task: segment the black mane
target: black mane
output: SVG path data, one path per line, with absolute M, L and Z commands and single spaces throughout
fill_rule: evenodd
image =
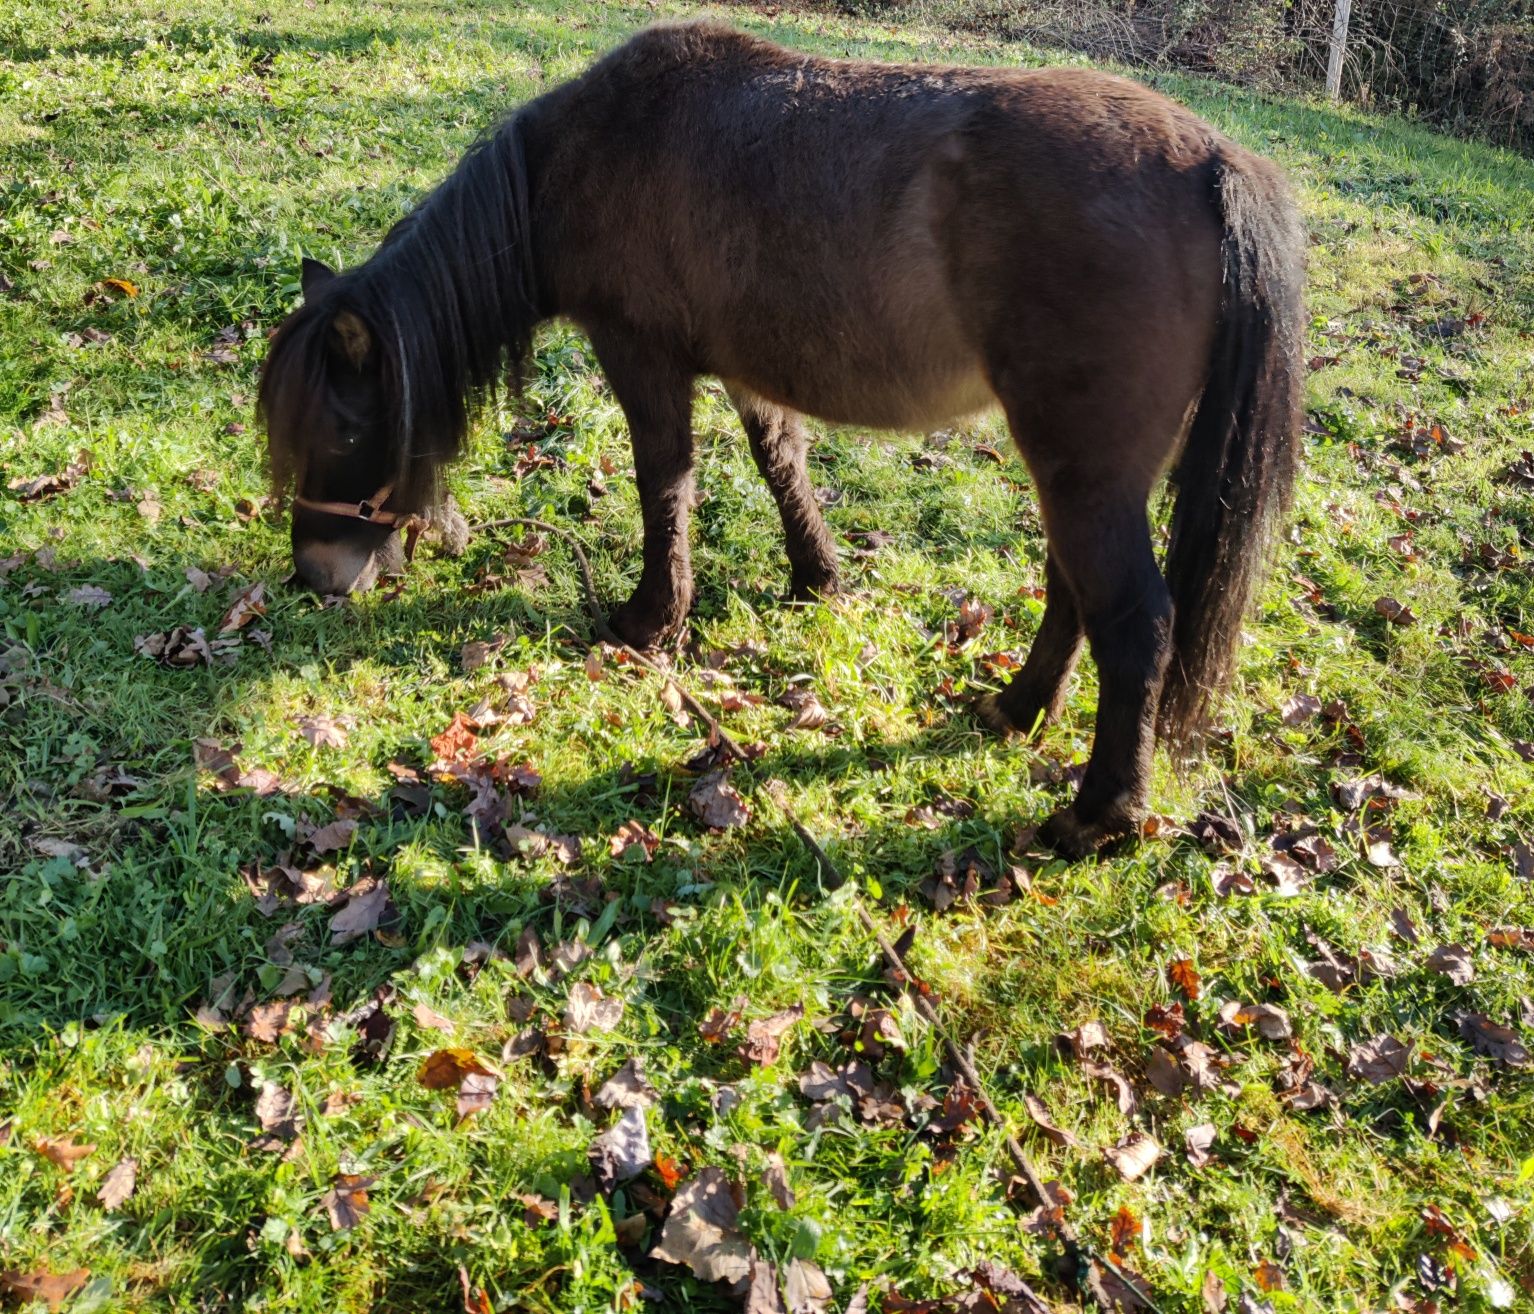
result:
M 452 174 L 392 229 L 368 262 L 335 278 L 306 301 L 275 336 L 263 374 L 259 407 L 268 427 L 273 479 L 278 488 L 303 478 L 306 450 L 326 436 L 314 430 L 329 409 L 318 402 L 325 396 L 331 351 L 330 328 L 340 310 L 357 314 L 372 333 L 394 421 L 394 502 L 405 509 L 421 509 L 433 501 L 439 469 L 458 455 L 472 416 L 503 380 L 520 383 L 538 313 L 529 231 L 526 167 L 519 121 L 514 117 L 472 146 Z

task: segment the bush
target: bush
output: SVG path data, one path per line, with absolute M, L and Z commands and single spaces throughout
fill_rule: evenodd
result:
M 967 31 L 996 33 L 1138 65 L 1183 68 L 1270 90 L 1319 89 L 1324 83 L 1335 0 L 849 0 L 842 7 L 865 14 L 917 17 Z M 1416 115 L 1446 129 L 1534 153 L 1534 0 L 1354 0 L 1343 86 L 1346 96 L 1374 106 Z

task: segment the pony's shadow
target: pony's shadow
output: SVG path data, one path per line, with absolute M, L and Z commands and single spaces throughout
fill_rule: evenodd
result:
M 60 595 L 72 584 L 104 583 L 119 599 L 99 620 L 97 665 L 80 666 L 73 689 L 35 689 L 3 714 L 16 742 L 56 743 L 73 733 L 95 742 L 100 764 L 144 783 L 90 797 L 65 781 L 35 781 L 17 801 L 3 859 L 35 863 L 40 836 L 76 836 L 107 864 L 116 860 L 180 890 L 195 867 L 198 885 L 223 883 L 228 906 L 210 920 L 221 932 L 198 939 L 169 981 L 143 944 L 116 945 L 115 961 L 98 964 L 99 997 L 83 1003 L 45 995 L 18 1019 L 28 1028 L 51 1028 L 99 1015 L 133 1026 L 163 1025 L 169 1011 L 194 1010 L 215 976 L 267 967 L 266 943 L 274 930 L 255 911 L 239 869 L 306 857 L 291 837 L 306 824 L 322 826 L 337 813 L 336 791 L 257 790 L 199 772 L 192 741 L 232 742 L 245 692 L 297 673 L 316 679 L 365 661 L 384 680 L 418 680 L 429 650 L 451 668 L 464 639 L 509 630 L 548 631 L 573 663 L 590 648 L 592 625 L 569 564 L 535 595 L 513 586 L 470 598 L 457 589 L 408 589 L 402 596 L 331 609 L 305 603 L 293 586 L 269 583 L 270 649 L 244 643 L 233 665 L 168 670 L 134 651 L 139 633 L 196 623 L 195 603 L 211 638 L 227 598 L 191 598 L 179 577 L 198 562 L 177 545 L 144 562 L 75 560 L 41 577 Z M 562 923 L 600 914 L 560 895 L 580 874 L 496 856 L 487 840 L 480 855 L 462 817 L 466 790 L 432 783 L 428 808 L 414 816 L 386 791 L 373 798 L 343 800 L 361 823 L 346 859 L 352 872 L 396 873 L 395 855 L 409 846 L 430 854 L 439 867 L 478 863 L 473 901 L 450 900 L 450 919 L 437 922 L 436 942 L 489 940 L 547 914 Z M 628 900 L 666 899 L 694 883 L 709 846 L 686 801 L 699 770 L 652 758 L 507 795 L 507 819 L 606 846 L 615 827 L 628 818 L 699 843 L 663 848 L 654 863 L 613 863 L 600 851 L 585 863 Z M 975 748 L 981 733 L 960 709 L 947 720 L 896 742 L 786 736 L 736 774 L 743 786 L 770 778 L 828 786 L 888 763 L 935 761 Z M 763 799 L 728 859 L 730 879 L 792 885 L 803 897 L 819 897 L 832 882 L 782 812 Z M 903 824 L 888 837 L 823 835 L 819 840 L 833 856 L 847 844 L 897 875 L 903 862 L 916 880 L 925 849 L 998 841 L 1003 823 L 988 821 L 974 799 L 967 819 L 934 813 L 941 828 L 914 845 Z M 362 998 L 401 965 L 397 953 L 332 954 L 337 997 Z M 246 570 L 223 587 L 233 593 L 244 580 L 279 578 L 285 569 L 257 543 Z M 383 779 L 390 760 L 427 768 L 426 744 L 407 738 L 389 745 L 388 759 L 370 763 Z M 433 895 L 392 874 L 399 900 L 431 919 Z M 44 630 L 31 655 L 41 670 L 57 659 Z M 143 707 L 161 707 L 162 723 L 147 730 L 130 728 Z M 25 566 L 4 584 L 9 592 L 32 582 Z M 142 569 L 148 588 L 124 588 Z M 144 745 L 153 734 L 165 734 L 169 744 Z

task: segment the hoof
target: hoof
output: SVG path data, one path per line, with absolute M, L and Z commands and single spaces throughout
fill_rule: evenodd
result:
M 1032 737 L 1042 730 L 1049 718 L 1041 709 L 1035 709 L 1022 721 L 1014 720 L 1002 701 L 1002 693 L 984 695 L 973 704 L 974 715 L 986 728 L 1004 737 L 1016 734 Z
M 637 609 L 626 603 L 613 610 L 609 618 L 609 627 L 623 642 L 640 651 L 658 647 L 672 635 L 679 631 L 685 617 L 669 620 L 653 611 Z
M 1078 860 L 1093 855 L 1106 844 L 1138 833 L 1138 822 L 1133 818 L 1118 816 L 1095 822 L 1082 821 L 1074 805 L 1050 816 L 1038 832 L 1039 840 L 1068 860 Z
M 826 576 L 803 577 L 795 576 L 791 578 L 788 594 L 788 601 L 797 604 L 809 604 L 836 596 L 842 591 L 839 576 L 834 573 Z
M 972 704 L 974 716 L 984 727 L 997 734 L 1007 738 L 1018 730 L 1002 707 L 999 694 L 986 694 Z

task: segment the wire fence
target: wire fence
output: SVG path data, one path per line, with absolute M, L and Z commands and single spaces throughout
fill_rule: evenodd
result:
M 1000 33 L 1135 65 L 1183 68 L 1269 89 L 1323 89 L 1332 48 L 1338 0 L 850 0 L 845 7 L 867 12 L 916 14 L 957 28 Z M 1341 94 L 1347 99 L 1419 117 L 1439 127 L 1534 153 L 1534 0 L 1352 0 L 1341 68 Z

